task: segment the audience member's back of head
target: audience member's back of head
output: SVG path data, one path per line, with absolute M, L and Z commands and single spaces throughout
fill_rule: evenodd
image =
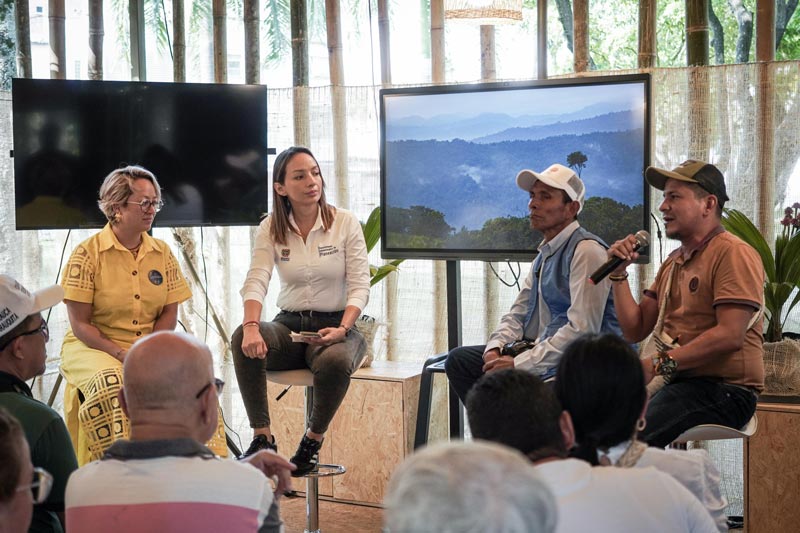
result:
M 513 369 L 506 369 L 485 374 L 468 393 L 466 407 L 470 428 L 474 438 L 497 442 L 518 450 L 533 460 L 551 457 L 566 457 L 567 449 L 560 423 L 562 408 L 550 386 L 529 372 Z
M 154 333 L 140 340 L 133 345 L 126 356 L 124 364 L 124 381 L 125 397 L 128 409 L 134 414 L 142 410 L 164 410 L 169 409 L 180 410 L 191 406 L 191 402 L 187 401 L 196 391 L 197 384 L 207 381 L 208 376 L 213 374 L 213 363 L 211 355 L 206 345 L 196 338 L 186 333 L 165 331 Z
M 398 467 L 390 481 L 385 500 L 385 526 L 390 533 L 410 532 L 462 533 L 490 531 L 500 533 L 549 533 L 555 530 L 557 515 L 556 501 L 550 491 L 539 478 L 527 459 L 515 451 L 495 444 L 483 442 L 454 442 L 430 446 L 414 454 Z
M 573 450 L 572 455 L 598 465 L 598 449 L 607 449 L 631 438 L 634 434 L 637 421 L 642 415 L 647 396 L 641 362 L 629 344 L 615 334 L 587 335 L 574 340 L 565 350 L 558 367 L 555 388 L 556 394 L 562 406 L 572 417 L 577 446 Z

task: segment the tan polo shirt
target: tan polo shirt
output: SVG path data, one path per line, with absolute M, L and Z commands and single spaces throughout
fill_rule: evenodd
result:
M 673 252 L 661 267 L 652 286 L 645 294 L 658 299 L 666 288 L 671 263 L 676 265 L 664 321 L 664 331 L 673 338 L 677 338 L 680 345 L 686 345 L 701 334 L 717 325 L 715 307 L 721 304 L 741 304 L 750 306 L 756 311 L 762 308 L 765 275 L 760 257 L 752 247 L 720 226 L 709 234 L 695 249 L 687 251 L 681 248 Z M 678 374 L 689 377 L 710 376 L 719 378 L 728 383 L 752 387 L 759 391 L 763 390 L 764 376 L 762 337 L 763 321 L 759 319 L 756 324 L 747 331 L 742 349 L 720 356 L 705 364 Z
M 92 304 L 91 322 L 104 334 L 116 342 L 128 346 L 143 336 L 152 332 L 156 321 L 164 307 L 169 304 L 182 302 L 191 297 L 191 291 L 169 246 L 163 241 L 144 234 L 140 250 L 136 258 L 117 239 L 110 226 L 106 225 L 103 230 L 78 245 L 63 270 L 61 284 L 65 292 L 65 299 Z

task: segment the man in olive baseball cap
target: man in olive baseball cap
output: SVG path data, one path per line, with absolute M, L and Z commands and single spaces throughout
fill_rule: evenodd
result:
M 721 208 L 728 199 L 723 175 L 717 167 L 706 162 L 690 159 L 682 163 L 671 171 L 651 166 L 646 169 L 645 176 L 649 184 L 655 188 L 664 191 L 667 179 L 673 179 L 685 182 L 697 184 L 707 192 L 716 196 Z
M 611 276 L 614 302 L 620 324 L 629 342 L 640 342 L 652 334 L 652 341 L 643 343 L 641 360 L 646 384 L 656 377 L 645 415 L 645 426 L 637 437 L 652 446 L 664 448 L 690 427 L 702 424 L 713 424 L 738 429 L 746 425 L 755 412 L 758 395 L 764 388 L 762 321 L 765 273 L 759 254 L 744 241 L 723 228 L 721 204 L 729 200 L 722 173 L 713 165 L 698 160 L 687 160 L 670 171 L 653 167 L 646 168 L 645 177 L 650 186 L 665 191 L 658 206 L 666 236 L 681 243 L 662 264 L 652 284 L 638 301 L 633 298 L 624 269 L 638 256 L 633 235 L 619 240 L 608 249 L 609 256 L 623 260 Z

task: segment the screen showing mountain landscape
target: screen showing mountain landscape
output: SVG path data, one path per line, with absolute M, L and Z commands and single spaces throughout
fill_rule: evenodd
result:
M 582 225 L 609 243 L 645 227 L 648 197 L 643 177 L 649 151 L 648 76 L 631 76 L 524 85 L 445 86 L 382 91 L 382 118 L 383 148 L 382 173 L 383 257 L 473 258 L 496 259 L 532 257 L 542 236 L 530 229 L 527 193 L 516 186 L 515 177 L 522 168 L 540 172 L 556 162 L 571 167 L 586 184 L 586 203 L 578 219 Z

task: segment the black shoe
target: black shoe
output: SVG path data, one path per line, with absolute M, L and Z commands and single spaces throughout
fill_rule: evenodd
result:
M 239 459 L 243 459 L 252 455 L 261 450 L 272 450 L 277 453 L 277 445 L 273 434 L 271 442 L 270 442 L 265 435 L 259 434 L 255 436 L 246 452 L 239 457 Z
M 292 477 L 302 477 L 309 473 L 317 470 L 319 461 L 319 451 L 323 443 L 304 435 L 295 454 L 290 460 L 298 468 L 291 472 Z

